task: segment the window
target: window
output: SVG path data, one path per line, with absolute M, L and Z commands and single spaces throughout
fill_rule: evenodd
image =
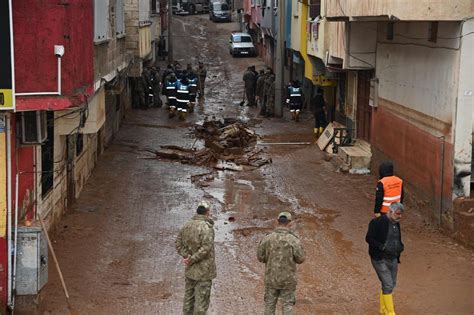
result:
M 53 187 L 54 171 L 54 111 L 47 111 L 47 139 L 41 146 L 41 188 L 42 198 L 45 198 L 50 191 Z
M 393 40 L 394 38 L 394 24 L 393 22 L 389 22 L 387 25 L 387 30 L 386 39 L 389 40 Z
M 230 10 L 228 5 L 225 3 L 213 3 L 213 10 L 216 11 L 226 11 Z
M 116 37 L 121 37 L 125 35 L 124 11 L 124 9 L 123 0 L 116 0 L 115 5 L 115 11 L 116 15 L 115 19 Z
M 109 14 L 109 0 L 94 0 L 94 42 L 99 43 L 108 40 Z
M 236 35 L 235 37 L 234 35 L 233 42 L 236 43 L 248 43 L 252 42 L 252 38 L 250 36 L 246 36 Z
M 160 5 L 159 0 L 151 0 L 151 10 L 152 14 L 159 14 L 160 12 Z
M 433 22 L 430 22 L 429 31 L 429 36 L 428 41 L 435 43 L 437 42 L 438 32 L 438 25 L 439 25 L 437 21 Z
M 315 19 L 316 17 L 320 16 L 321 11 L 321 7 L 320 0 L 317 1 L 313 0 L 312 0 L 309 7 L 309 16 L 311 19 Z

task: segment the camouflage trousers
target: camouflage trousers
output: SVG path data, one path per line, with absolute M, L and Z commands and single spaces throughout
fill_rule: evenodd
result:
M 187 278 L 185 280 L 185 292 L 183 308 L 183 315 L 205 315 L 209 307 L 212 281 L 198 281 Z
M 264 298 L 265 304 L 265 315 L 274 315 L 276 310 L 276 306 L 279 298 L 281 299 L 282 309 L 282 315 L 291 315 L 293 307 L 295 303 L 295 289 L 276 289 L 265 287 L 265 294 Z

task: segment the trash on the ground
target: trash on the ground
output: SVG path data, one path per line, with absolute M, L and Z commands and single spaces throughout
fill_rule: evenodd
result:
M 350 174 L 365 175 L 370 174 L 370 170 L 367 168 L 351 168 L 349 171 Z
M 235 217 L 231 216 L 227 219 L 231 222 L 234 222 L 235 221 Z
M 235 119 L 230 118 L 226 118 L 222 120 L 205 121 L 202 125 L 198 124 L 194 126 L 194 133 L 197 138 L 204 140 L 204 148 L 200 149 L 190 149 L 172 145 L 163 146 L 155 153 L 158 158 L 177 160 L 183 163 L 198 165 L 207 165 L 219 170 L 224 170 L 241 171 L 245 169 L 249 169 L 248 166 L 257 168 L 272 162 L 265 154 L 264 150 L 256 147 L 257 139 L 257 134 L 244 123 Z

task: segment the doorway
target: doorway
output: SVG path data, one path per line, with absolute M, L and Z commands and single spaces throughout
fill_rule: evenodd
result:
M 371 131 L 372 109 L 369 104 L 370 94 L 370 80 L 373 76 L 373 70 L 367 71 L 358 71 L 357 84 L 357 112 L 356 116 L 357 124 L 356 131 L 357 129 L 357 138 L 370 142 Z

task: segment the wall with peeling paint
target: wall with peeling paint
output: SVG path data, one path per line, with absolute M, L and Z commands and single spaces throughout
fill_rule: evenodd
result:
M 62 89 L 64 95 L 82 94 L 93 82 L 93 14 L 92 1 L 84 0 L 70 0 L 66 1 L 48 0 L 14 0 L 13 5 L 14 39 L 15 51 L 15 79 L 17 92 L 48 92 L 57 90 L 57 58 L 54 54 L 54 45 L 64 45 L 65 53 L 62 59 Z M 24 105 L 29 108 L 27 104 L 20 103 L 20 107 Z

